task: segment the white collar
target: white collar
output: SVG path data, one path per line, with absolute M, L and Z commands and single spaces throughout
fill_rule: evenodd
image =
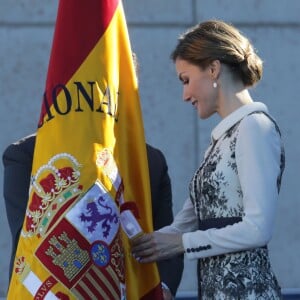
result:
M 253 102 L 242 106 L 236 110 L 234 111 L 226 117 L 213 129 L 212 133 L 212 137 L 214 140 L 218 140 L 225 132 L 247 115 L 255 111 L 262 111 L 267 113 L 268 111 L 266 105 L 260 102 Z

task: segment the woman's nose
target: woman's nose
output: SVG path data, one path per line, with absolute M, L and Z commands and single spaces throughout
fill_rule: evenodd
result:
M 183 101 L 187 102 L 190 101 L 191 98 L 186 88 L 184 88 L 183 91 Z

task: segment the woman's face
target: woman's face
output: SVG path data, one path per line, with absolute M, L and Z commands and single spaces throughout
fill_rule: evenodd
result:
M 213 82 L 212 75 L 210 67 L 208 67 L 204 70 L 197 66 L 188 62 L 188 61 L 178 58 L 177 58 L 175 62 L 176 71 L 180 80 L 183 84 L 183 100 L 189 102 L 194 106 L 197 111 L 200 118 L 205 119 L 209 117 L 217 111 L 217 88 L 213 88 Z

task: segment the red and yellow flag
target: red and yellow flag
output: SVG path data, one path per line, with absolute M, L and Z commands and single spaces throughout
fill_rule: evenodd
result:
M 36 299 L 129 299 L 162 299 L 158 272 L 155 264 L 142 265 L 136 262 L 131 255 L 129 241 L 120 224 L 120 211 L 134 206 L 139 214 L 139 223 L 144 231 L 152 231 L 151 204 L 147 158 L 137 83 L 128 33 L 121 0 L 104 0 L 72 1 L 60 0 L 45 90 L 37 134 L 33 163 L 28 205 L 17 251 L 7 299 Z

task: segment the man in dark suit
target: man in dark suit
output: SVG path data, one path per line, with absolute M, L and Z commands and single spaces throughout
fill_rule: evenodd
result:
M 4 174 L 4 196 L 8 221 L 12 237 L 12 249 L 10 265 L 10 275 L 11 275 L 13 263 L 20 233 L 23 223 L 27 205 L 34 148 L 36 135 L 34 134 L 24 138 L 19 141 L 8 146 L 3 154 Z M 168 173 L 168 169 L 164 155 L 161 151 L 147 144 L 147 151 L 152 202 L 153 221 L 154 231 L 173 222 L 171 182 Z M 162 282 L 168 287 L 174 297 L 181 279 L 183 268 L 183 255 L 175 258 L 159 262 L 158 267 Z M 164 290 L 165 299 L 170 299 L 170 295 L 168 290 Z

